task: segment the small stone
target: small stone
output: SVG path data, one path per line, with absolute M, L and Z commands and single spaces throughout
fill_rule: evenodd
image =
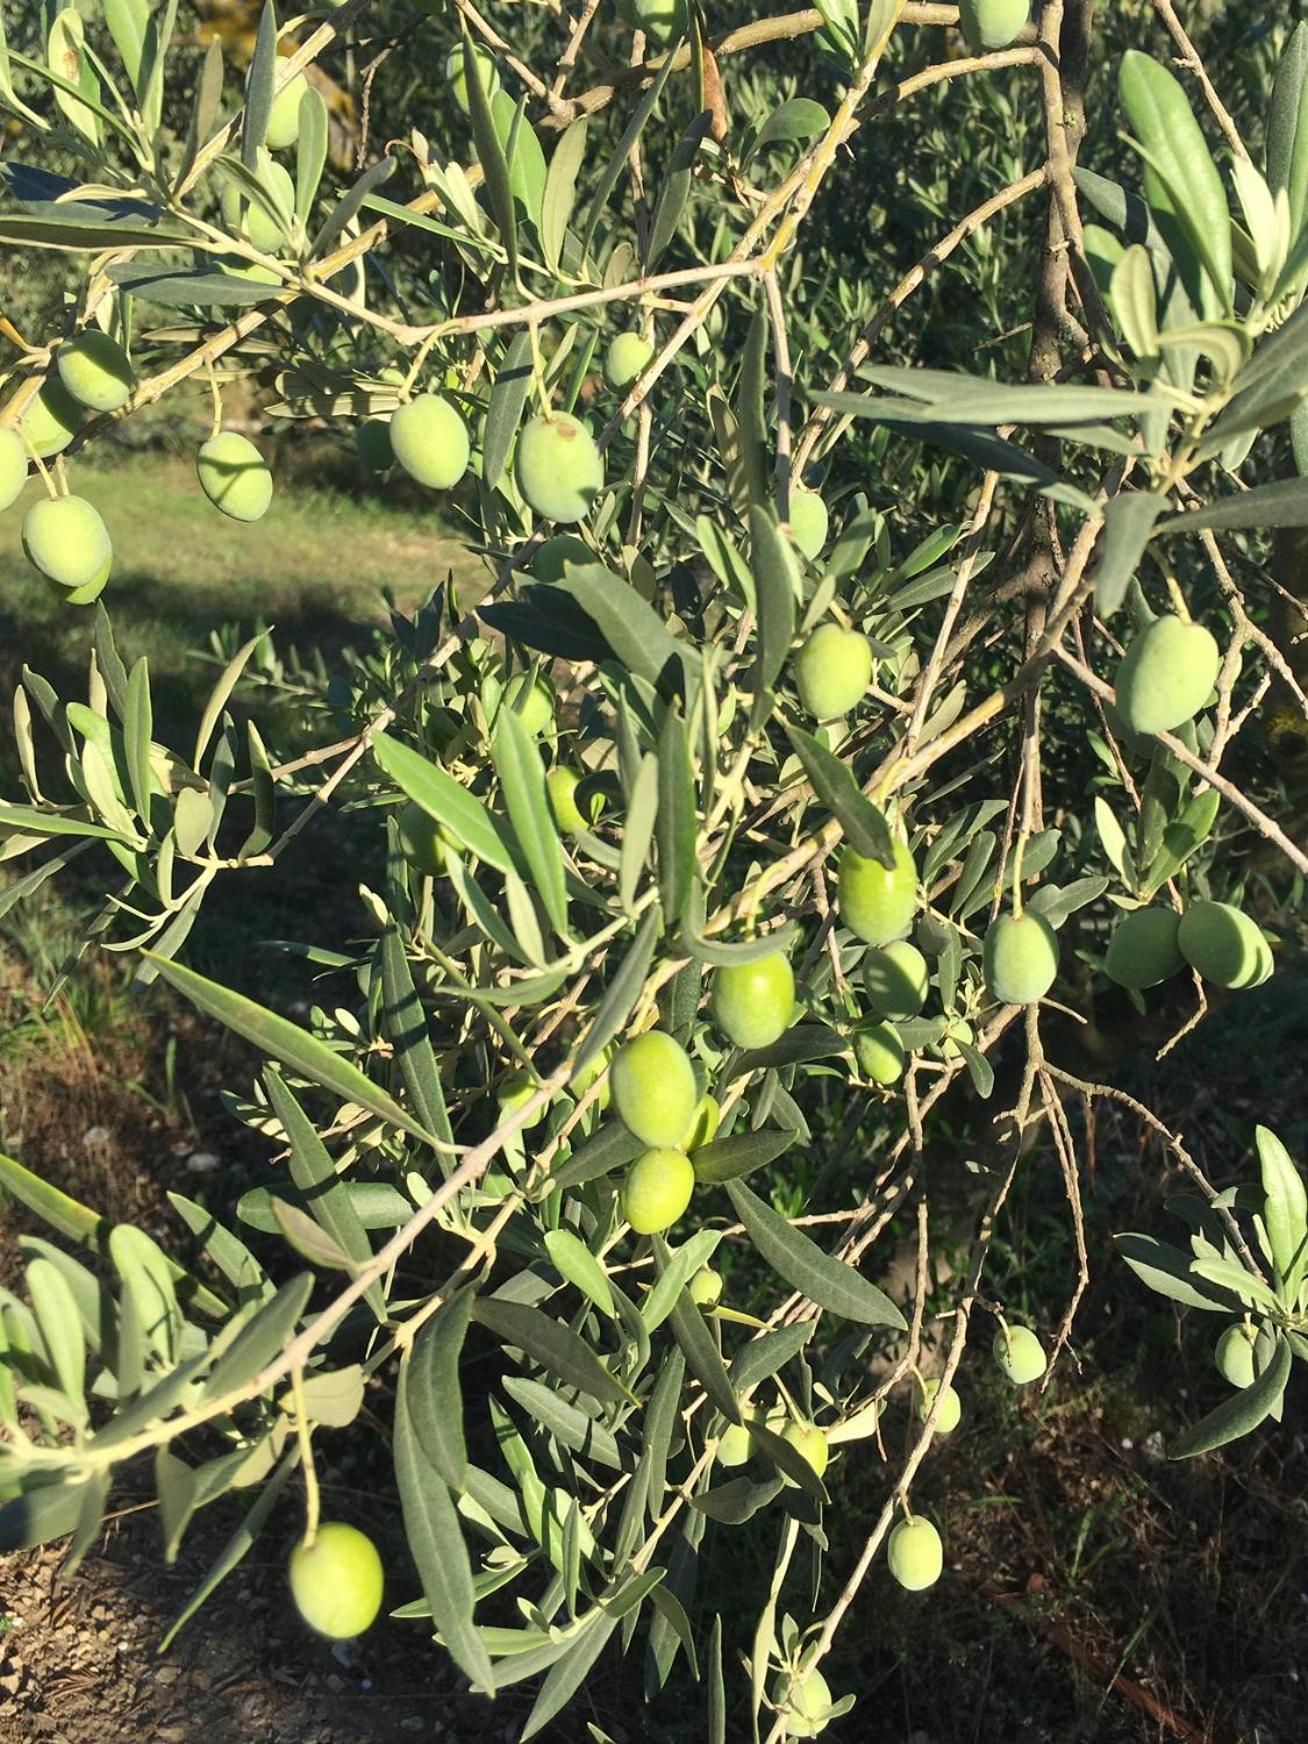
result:
M 188 1157 L 186 1166 L 189 1172 L 198 1173 L 208 1173 L 218 1169 L 220 1162 L 219 1156 L 209 1151 L 194 1151 Z
M 84 1132 L 82 1140 L 84 1146 L 89 1149 L 101 1148 L 107 1146 L 112 1136 L 109 1128 L 103 1125 L 93 1125 Z

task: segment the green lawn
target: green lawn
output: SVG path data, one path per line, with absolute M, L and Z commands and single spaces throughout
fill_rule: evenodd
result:
M 80 459 L 70 468 L 73 489 L 97 505 L 109 529 L 115 552 L 113 571 L 104 596 L 125 659 L 148 653 L 153 677 L 181 704 L 187 691 L 206 689 L 212 672 L 189 657 L 219 624 L 269 622 L 283 644 L 335 647 L 357 635 L 363 625 L 385 621 L 387 587 L 402 608 L 411 608 L 453 572 L 470 591 L 484 572 L 481 561 L 447 530 L 435 508 L 393 506 L 380 496 L 357 497 L 296 482 L 279 488 L 265 520 L 250 527 L 225 518 L 202 496 L 189 458 L 157 452 L 104 460 Z M 0 519 L 0 686 L 8 693 L 21 661 L 29 661 L 64 690 L 63 679 L 80 695 L 93 611 L 68 607 L 28 564 L 19 542 L 23 510 L 42 488 L 33 481 L 18 504 Z

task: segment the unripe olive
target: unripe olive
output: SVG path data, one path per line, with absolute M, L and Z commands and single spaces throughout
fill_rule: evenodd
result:
M 570 534 L 559 534 L 544 542 L 534 555 L 531 564 L 531 575 L 542 584 L 554 584 L 565 580 L 565 568 L 568 563 L 590 565 L 597 561 L 595 554 L 578 536 Z
M 992 1348 L 995 1361 L 1006 1378 L 1016 1387 L 1031 1383 L 1043 1375 L 1047 1366 L 1047 1359 L 1039 1339 L 1033 1331 L 1023 1326 L 1001 1326 L 995 1335 Z
M 871 679 L 874 661 L 871 645 L 865 635 L 828 622 L 815 630 L 794 659 L 794 676 L 797 690 L 803 707 L 819 721 L 834 719 L 849 712 L 865 697 Z
M 1029 21 L 1030 13 L 1029 0 L 959 0 L 960 25 L 969 48 L 976 54 L 1003 49 L 1013 43 Z
M 533 681 L 529 673 L 523 672 L 510 679 L 504 690 L 504 701 L 518 716 L 529 734 L 538 738 L 553 723 L 555 697 L 548 680 L 538 674 Z
M 728 1468 L 737 1468 L 747 1463 L 753 1453 L 754 1443 L 747 1426 L 748 1421 L 758 1421 L 758 1412 L 746 1411 L 743 1423 L 729 1425 L 720 1437 L 716 1456 L 718 1463 Z
M 1115 682 L 1115 705 L 1129 731 L 1143 735 L 1172 730 L 1193 718 L 1206 703 L 1216 681 L 1221 663 L 1220 649 L 1210 632 L 1200 624 L 1185 622 L 1171 613 L 1157 618 L 1135 637 L 1118 667 Z
M 1184 959 L 1207 981 L 1227 989 L 1248 989 L 1262 984 L 1271 974 L 1274 967 L 1270 944 L 1255 922 L 1233 905 L 1200 899 L 1190 904 L 1181 917 L 1176 940 Z
M 717 1134 L 721 1117 L 721 1106 L 711 1094 L 706 1093 L 697 1103 L 686 1132 L 679 1147 L 691 1153 L 710 1143 Z
M 604 378 L 609 387 L 616 391 L 625 391 L 635 382 L 654 355 L 654 348 L 651 342 L 638 332 L 628 330 L 615 335 L 608 348 L 604 365 Z
M 1118 985 L 1138 991 L 1156 986 L 1183 967 L 1184 962 L 1178 942 L 1180 916 L 1170 908 L 1155 906 L 1126 913 L 1118 922 L 1110 939 L 1105 964 L 1106 974 Z
M 694 1185 L 694 1172 L 689 1159 L 684 1152 L 670 1147 L 656 1147 L 645 1152 L 632 1163 L 624 1180 L 621 1197 L 623 1214 L 635 1233 L 648 1235 L 665 1231 L 681 1217 L 689 1204 Z
M 680 1147 L 696 1110 L 698 1095 L 691 1060 L 675 1038 L 663 1031 L 650 1030 L 624 1045 L 615 1058 L 609 1074 L 617 1113 L 634 1136 L 651 1147 Z
M 1257 1337 L 1256 1329 L 1242 1322 L 1227 1327 L 1217 1341 L 1214 1356 L 1217 1369 L 1224 1379 L 1235 1388 L 1244 1389 L 1251 1385 L 1256 1377 L 1255 1348 Z
M 823 1477 L 829 1463 L 829 1445 L 825 1434 L 817 1425 L 791 1420 L 784 1432 L 784 1438 L 805 1460 L 819 1478 Z
M 929 969 L 923 953 L 908 940 L 896 940 L 883 948 L 868 950 L 863 963 L 864 983 L 873 1011 L 878 1017 L 898 1021 L 906 1021 L 918 1016 L 926 1003 L 929 985 Z
M 721 1298 L 723 1287 L 723 1280 L 720 1273 L 710 1266 L 705 1266 L 693 1275 L 688 1286 L 692 1301 L 701 1308 L 710 1308 L 717 1305 Z
M 463 45 L 457 44 L 449 51 L 445 65 L 446 82 L 452 87 L 456 102 L 466 115 L 470 110 Z M 482 87 L 489 103 L 500 87 L 500 80 L 496 63 L 489 50 L 475 44 L 472 52 L 477 63 Z
M 861 1025 L 854 1031 L 853 1040 L 855 1056 L 860 1072 L 873 1083 L 887 1087 L 896 1083 L 902 1076 L 906 1060 L 906 1050 L 898 1033 L 890 1023 L 881 1021 Z
M 1020 916 L 1000 915 L 988 928 L 983 947 L 983 959 L 987 986 L 994 998 L 1003 1004 L 1023 1005 L 1036 1003 L 1048 993 L 1056 978 L 1059 960 L 1059 944 L 1053 929 L 1041 915 L 1029 910 Z
M 607 1047 L 589 1059 L 585 1065 L 572 1076 L 569 1087 L 573 1096 L 580 1100 L 603 1073 L 603 1082 L 595 1103 L 601 1109 L 606 1108 L 611 1100 L 611 1081 L 608 1074 L 616 1049 L 611 1042 Z
M 380 1557 L 371 1539 L 354 1527 L 337 1521 L 319 1525 L 312 1546 L 301 1541 L 292 1552 L 289 1569 L 290 1584 L 295 1603 L 305 1621 L 318 1632 L 333 1639 L 348 1639 L 362 1634 L 374 1622 L 382 1603 L 384 1579 Z
M 301 100 L 309 88 L 304 72 L 298 72 L 274 98 L 271 106 L 265 138 L 265 145 L 270 150 L 284 149 L 296 143 L 299 133 Z
M 471 449 L 468 429 L 461 414 L 451 402 L 439 395 L 422 394 L 397 408 L 390 420 L 390 440 L 395 459 L 412 478 L 430 489 L 449 490 L 462 479 L 468 467 Z
M 100 413 L 116 410 L 128 401 L 135 385 L 135 374 L 126 353 L 115 340 L 98 328 L 88 328 L 59 347 L 54 358 L 61 383 L 80 405 Z
M 229 231 L 243 235 L 254 248 L 264 253 L 276 255 L 287 240 L 285 232 L 259 204 L 245 195 L 239 184 L 232 182 L 224 189 L 221 201 L 223 220 Z M 295 211 L 295 186 L 289 171 L 279 163 L 266 156 L 259 166 L 258 176 L 288 216 Z
M 440 876 L 445 868 L 439 823 L 415 802 L 407 802 L 396 819 L 398 843 L 405 860 L 417 871 L 427 876 Z
M 894 846 L 894 867 L 888 870 L 879 860 L 864 857 L 848 845 L 841 855 L 838 874 L 838 910 L 841 921 L 867 944 L 880 947 L 903 935 L 911 924 L 917 901 L 917 879 L 915 862 L 907 844 L 898 841 Z
M 900 1586 L 912 1592 L 928 1589 L 938 1581 L 943 1567 L 943 1545 L 936 1527 L 929 1520 L 919 1517 L 912 1520 L 900 1520 L 892 1530 L 888 1544 L 887 1556 L 890 1573 Z
M 197 462 L 198 478 L 204 493 L 214 505 L 231 518 L 247 523 L 258 522 L 268 510 L 273 494 L 272 475 L 260 451 L 245 437 L 235 432 L 223 431 L 206 441 L 199 451 Z
M 57 376 L 47 379 L 39 393 L 27 404 L 21 420 L 23 434 L 41 460 L 50 458 L 67 448 L 82 423 L 82 409 Z
M 66 589 L 79 590 L 93 583 L 112 560 L 112 546 L 106 526 L 94 505 L 77 495 L 55 499 L 41 498 L 26 511 L 21 530 L 22 543 L 29 561 L 51 581 Z
M 815 491 L 795 487 L 790 494 L 790 534 L 796 547 L 807 559 L 816 560 L 826 542 L 829 530 L 829 513 L 822 497 Z
M 518 436 L 514 474 L 523 497 L 536 514 L 565 525 L 583 520 L 604 484 L 603 460 L 590 432 L 578 418 L 561 413 L 530 420 Z
M 590 817 L 584 815 L 576 799 L 576 794 L 583 778 L 576 770 L 564 765 L 557 765 L 550 769 L 546 779 L 547 792 L 553 817 L 558 828 L 565 833 L 574 833 L 590 829 L 601 808 L 601 796 L 593 793 L 586 804 Z
M 688 18 L 687 0 L 618 0 L 619 14 L 633 30 L 642 30 L 653 45 L 661 47 L 685 32 Z
M 961 1420 L 961 1400 L 952 1385 L 946 1388 L 934 1432 L 943 1435 L 951 1434 Z M 924 1423 L 940 1390 L 940 1378 L 934 1377 L 922 1382 L 917 1405 L 917 1416 Z
M 533 1073 L 524 1067 L 507 1074 L 497 1089 L 497 1100 L 502 1117 L 515 1112 L 529 1102 L 539 1089 L 539 1085 Z M 524 1122 L 521 1130 L 528 1130 L 540 1124 L 547 1112 L 544 1104 Z
M 356 450 L 360 459 L 369 470 L 379 474 L 388 471 L 394 463 L 395 458 L 390 429 L 391 419 L 389 415 L 371 417 L 362 421 L 356 428 Z
M 773 1705 L 783 1714 L 786 1737 L 793 1739 L 815 1738 L 826 1728 L 833 1699 L 828 1683 L 820 1670 L 815 1667 L 794 1684 L 789 1684 L 788 1674 L 782 1673 L 774 1683 L 772 1695 Z
M 735 1046 L 748 1049 L 764 1049 L 779 1039 L 790 1026 L 795 1003 L 795 983 L 793 970 L 787 956 L 778 951 L 752 961 L 718 968 L 714 973 L 711 1005 L 715 1023 Z
M 28 473 L 28 455 L 26 447 L 16 430 L 6 427 L 0 429 L 0 513 L 9 508 L 20 496 L 26 484 Z
M 952 1060 L 960 1057 L 960 1043 L 970 1046 L 976 1041 L 973 1027 L 966 1019 L 956 1018 L 949 1021 L 943 1038 L 940 1043 L 940 1051 L 945 1059 Z

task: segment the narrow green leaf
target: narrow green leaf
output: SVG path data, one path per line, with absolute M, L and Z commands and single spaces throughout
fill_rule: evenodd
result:
M 398 929 L 391 925 L 383 935 L 380 948 L 383 1001 L 382 1020 L 414 1108 L 424 1128 L 448 1144 L 453 1140 L 437 1059 L 429 1035 L 425 1012 L 416 990 L 407 955 Z M 438 1152 L 442 1169 L 449 1170 L 446 1158 Z
M 803 1349 L 815 1331 L 815 1322 L 807 1321 L 757 1336 L 738 1351 L 731 1365 L 731 1380 L 738 1394 L 743 1394 L 774 1374 Z
M 884 816 L 861 791 L 850 767 L 803 729 L 787 722 L 786 733 L 817 795 L 839 821 L 849 843 L 859 853 L 892 868 L 894 863 L 894 843 Z
M 473 1317 L 503 1342 L 514 1345 L 569 1385 L 598 1400 L 612 1404 L 630 1400 L 629 1390 L 606 1368 L 591 1348 L 571 1328 L 526 1304 L 495 1298 L 482 1298 L 474 1304 Z
M 884 1325 L 907 1329 L 902 1313 L 884 1292 L 862 1277 L 854 1268 L 832 1258 L 800 1231 L 764 1203 L 740 1181 L 728 1181 L 725 1188 L 759 1255 L 794 1289 L 821 1308 L 868 1326 Z
M 301 98 L 299 114 L 299 128 L 296 145 L 295 214 L 301 225 L 307 230 L 327 159 L 329 128 L 329 113 L 323 94 L 311 85 Z
M 705 1229 L 697 1232 L 677 1250 L 670 1250 L 661 1235 L 653 1238 L 658 1277 L 641 1306 L 641 1314 L 648 1332 L 652 1334 L 670 1315 L 682 1293 L 695 1274 L 710 1262 L 721 1239 L 720 1231 Z
M 245 109 L 242 125 L 242 159 L 248 168 L 256 170 L 259 150 L 265 143 L 277 76 L 277 42 L 278 28 L 275 4 L 268 0 L 260 15 L 255 47 L 247 74 L 245 92 Z
M 588 252 L 605 205 L 621 177 L 644 127 L 658 102 L 676 59 L 675 54 L 667 53 L 654 79 L 639 101 L 623 134 L 606 161 L 582 227 L 580 240 L 582 257 Z
M 591 1612 L 580 1633 L 549 1672 L 520 1735 L 523 1742 L 535 1736 L 567 1705 L 598 1659 L 617 1625 L 619 1617 L 598 1608 Z
M 289 1169 L 310 1213 L 345 1254 L 355 1268 L 363 1268 L 373 1259 L 371 1244 L 333 1160 L 302 1107 L 276 1069 L 267 1066 L 262 1074 L 273 1111 L 286 1133 L 290 1148 Z M 380 1323 L 387 1319 L 386 1304 L 380 1281 L 375 1279 L 364 1295 Z
M 751 535 L 751 567 L 756 591 L 758 618 L 757 649 L 751 684 L 757 698 L 770 691 L 786 662 L 794 636 L 796 609 L 801 589 L 799 570 L 790 544 L 768 508 L 755 502 L 748 513 Z
M 588 118 L 582 115 L 563 132 L 551 157 L 545 188 L 540 226 L 541 245 L 546 265 L 558 275 L 567 227 L 575 204 L 577 179 L 584 160 Z
M 699 1147 L 693 1154 L 692 1159 L 696 1181 L 702 1184 L 722 1184 L 774 1161 L 794 1145 L 797 1136 L 790 1131 L 760 1130 L 732 1135 Z
M 585 1069 L 623 1029 L 645 985 L 659 931 L 659 915 L 652 909 L 647 912 L 625 957 L 606 990 L 577 1053 L 573 1068 L 574 1076 Z
M 353 1102 L 425 1141 L 430 1136 L 351 1062 L 305 1030 L 252 1001 L 175 962 L 165 962 L 146 951 L 142 955 L 158 964 L 159 975 L 203 1012 L 250 1042 L 256 1049 L 346 1100 Z
M 538 746 L 514 708 L 500 708 L 492 737 L 492 757 L 501 785 L 508 814 L 533 883 L 558 936 L 566 942 L 570 939 L 562 847 L 548 800 L 544 768 Z
M 1222 530 L 1308 526 L 1308 479 L 1294 478 L 1280 480 L 1220 499 L 1201 509 L 1170 517 L 1159 524 L 1158 533 L 1164 535 L 1207 529 Z
M 509 170 L 489 99 L 482 81 L 480 58 L 465 27 L 463 46 L 463 63 L 469 115 L 477 157 L 483 171 L 492 214 L 508 255 L 510 275 L 517 276 L 517 237 L 516 216 Z
M 410 747 L 382 732 L 375 735 L 372 744 L 377 762 L 411 800 L 449 830 L 468 851 L 503 873 L 513 869 L 512 855 L 497 824 L 484 804 L 441 768 Z
M 561 1275 L 611 1318 L 616 1311 L 607 1275 L 597 1257 L 573 1231 L 562 1227 L 545 1232 L 544 1242 L 552 1262 Z
M 244 1387 L 268 1365 L 294 1336 L 313 1290 L 314 1279 L 311 1274 L 301 1273 L 291 1279 L 254 1313 L 234 1340 L 214 1364 L 205 1380 L 203 1398 L 212 1401 Z
M 674 703 L 666 708 L 659 739 L 658 760 L 658 804 L 656 824 L 658 841 L 660 894 L 666 926 L 674 929 L 686 905 L 696 873 L 696 850 L 698 831 L 694 772 L 685 725 Z
M 780 1477 L 759 1481 L 743 1475 L 691 1498 L 690 1507 L 710 1518 L 728 1525 L 743 1525 L 778 1495 L 784 1486 Z
M 498 484 L 517 433 L 531 387 L 533 370 L 532 340 L 530 330 L 525 328 L 512 339 L 500 363 L 490 395 L 483 433 L 483 480 L 491 490 Z
M 111 1225 L 108 1219 L 65 1194 L 14 1159 L 0 1152 L 0 1186 L 53 1228 L 72 1240 L 92 1246 L 102 1253 L 106 1251 Z
M 474 1625 L 475 1595 L 470 1564 L 460 1520 L 444 1480 L 426 1458 L 415 1430 L 409 1394 L 408 1365 L 402 1368 L 394 1421 L 393 1454 L 407 1540 L 432 1614 L 446 1649 L 477 1688 L 491 1694 L 496 1687 L 490 1659 Z
M 542 1383 L 509 1374 L 502 1381 L 503 1388 L 527 1413 L 531 1420 L 570 1449 L 585 1458 L 615 1469 L 623 1469 L 624 1463 L 618 1444 L 612 1433 L 600 1422 L 560 1396 L 556 1390 Z
M 65 1276 L 50 1260 L 35 1257 L 26 1268 L 26 1287 L 38 1328 L 59 1387 L 74 1403 L 81 1404 L 84 1398 L 86 1377 L 86 1344 L 77 1301 Z
M 465 1289 L 446 1300 L 419 1332 L 409 1361 L 406 1386 L 412 1425 L 424 1455 L 443 1482 L 458 1493 L 464 1489 L 467 1467 L 460 1360 L 475 1300 L 475 1290 Z
M 1236 1391 L 1220 1405 L 1179 1437 L 1173 1445 L 1170 1456 L 1174 1459 L 1189 1458 L 1215 1449 L 1250 1433 L 1273 1412 L 1280 1403 L 1288 1381 L 1292 1360 L 1290 1344 L 1278 1336 L 1272 1361 L 1249 1387 Z
M 1289 1291 L 1294 1292 L 1308 1267 L 1308 1195 L 1303 1178 L 1280 1139 L 1266 1127 L 1259 1125 L 1256 1129 L 1256 1143 L 1261 1169 L 1261 1181 L 1265 1197 L 1263 1215 L 1273 1262 Z
M 713 1337 L 702 1315 L 687 1291 L 683 1290 L 670 1313 L 669 1322 L 673 1335 L 691 1373 L 698 1380 L 710 1402 L 730 1423 L 739 1424 L 742 1420 L 737 1398 Z
M 1165 506 L 1164 497 L 1151 492 L 1127 492 L 1113 497 L 1105 507 L 1104 529 L 1100 540 L 1095 578 L 1096 610 L 1106 619 L 1117 610 L 1138 567 L 1153 528 Z
M 264 1486 L 254 1504 L 181 1612 L 165 1633 L 159 1644 L 159 1652 L 165 1651 L 188 1620 L 194 1615 L 223 1580 L 243 1561 L 264 1527 L 299 1460 L 298 1445 L 287 1451 L 273 1475 Z

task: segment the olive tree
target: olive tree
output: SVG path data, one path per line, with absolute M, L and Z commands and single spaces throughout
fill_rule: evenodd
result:
M 353 1 L 280 22 L 269 0 L 243 84 L 178 38 L 176 0 L 88 0 L 0 47 L 0 98 L 16 124 L 0 233 L 11 262 L 55 250 L 69 269 L 56 331 L 2 330 L 10 348 L 0 420 L 0 503 L 19 506 L 28 558 L 88 628 L 89 686 L 75 699 L 26 668 L 12 704 L 23 793 L 0 805 L 5 910 L 76 862 L 99 867 L 106 902 L 90 937 L 252 1044 L 265 1064 L 228 1102 L 268 1147 L 276 1178 L 227 1217 L 175 1193 L 172 1249 L 0 1157 L 1 1181 L 64 1240 L 26 1239 L 26 1289 L 0 1306 L 0 1539 L 7 1548 L 69 1536 L 72 1567 L 96 1539 L 116 1467 L 152 1456 L 166 1559 L 201 1506 L 239 1489 L 249 1508 L 179 1628 L 297 1492 L 306 1518 L 289 1581 L 306 1619 L 328 1635 L 357 1635 L 390 1594 L 482 1693 L 541 1679 L 523 1737 L 561 1712 L 606 1649 L 642 1644 L 652 1694 L 682 1656 L 705 1679 L 708 1739 L 727 1737 L 726 1703 L 750 1702 L 756 1737 L 813 1736 L 844 1710 L 819 1667 L 879 1556 L 910 1591 L 937 1580 L 946 1547 L 912 1494 L 934 1440 L 957 1424 L 978 1339 L 1014 1387 L 1042 1385 L 1071 1335 L 1087 1275 L 1073 1105 L 1115 1098 L 1189 1176 L 1185 1246 L 1124 1234 L 1121 1253 L 1151 1288 L 1223 1326 L 1217 1361 L 1234 1390 L 1173 1449 L 1199 1454 L 1277 1414 L 1293 1357 L 1308 1358 L 1308 1218 L 1302 1177 L 1275 1136 L 1259 1131 L 1260 1180 L 1219 1193 L 1169 1125 L 1122 1089 L 1081 1080 L 1046 1047 L 1050 1016 L 1083 1010 L 1106 977 L 1142 1008 L 1163 987 L 1195 1020 L 1267 979 L 1292 937 L 1308 854 L 1278 820 L 1286 795 L 1251 739 L 1268 696 L 1303 713 L 1305 694 L 1272 619 L 1264 530 L 1308 526 L 1308 485 L 1284 472 L 1283 427 L 1308 451 L 1308 26 L 1283 43 L 1256 161 L 1168 0 L 1131 18 L 1143 45 L 1107 54 L 1090 0 L 830 1 L 726 30 L 688 0 L 591 1 L 545 15 Z M 210 409 L 196 487 L 237 523 L 276 513 L 274 476 L 258 440 L 223 423 L 232 384 L 255 377 L 267 420 L 340 432 L 383 479 L 407 473 L 492 567 L 484 592 L 445 586 L 337 672 L 293 750 L 268 744 L 238 705 L 265 638 L 235 652 L 186 743 L 158 742 L 147 661 L 118 654 L 110 535 L 77 484 L 81 451 L 165 395 Z M 1038 122 L 1038 147 L 902 271 L 871 235 L 859 274 L 827 275 L 815 223 L 849 256 L 869 143 L 930 91 L 1002 83 Z M 186 963 L 188 938 L 211 891 L 283 861 L 337 807 L 376 851 L 340 871 L 360 899 L 360 928 L 311 955 L 333 990 L 301 1023 Z M 986 1291 L 988 1246 L 1038 1120 L 1060 1161 L 1080 1275 L 1031 1327 Z M 990 1099 L 999 1061 L 1016 1063 L 971 1248 L 944 1319 L 925 1319 L 933 1246 L 931 1120 L 959 1090 Z M 912 361 L 914 300 L 1014 220 L 1034 263 L 1018 307 L 976 298 L 972 372 Z M 386 1420 L 412 1567 L 386 1570 L 362 1531 L 320 1518 L 314 1444 Z M 699 1569 L 745 1521 L 775 1533 L 775 1573 L 741 1635 L 695 1605 Z M 855 1462 L 883 1499 L 865 1543 L 824 1579 L 829 1494 Z M 451 149 L 372 108 L 417 43 L 442 75 L 427 96 Z M 333 169 L 321 70 L 366 65 L 359 167 Z M 1103 132 L 1127 137 L 1121 180 L 1081 166 L 1091 76 Z M 818 1139 L 832 1164 L 797 1201 L 769 1188 Z M 881 1287 L 893 1229 L 916 1245 L 911 1289 Z M 878 1432 L 890 1402 L 913 1413 L 901 1455 Z M 911 162 L 884 201 L 912 202 Z

